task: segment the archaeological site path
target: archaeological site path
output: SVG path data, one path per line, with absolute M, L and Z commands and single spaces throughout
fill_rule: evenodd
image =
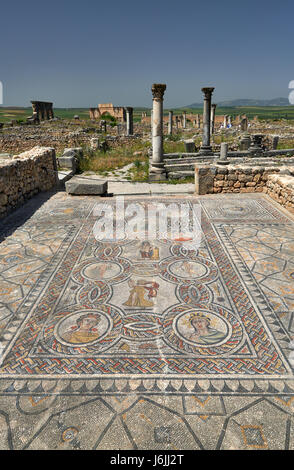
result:
M 197 204 L 201 211 L 201 242 L 196 250 L 185 237 L 143 240 L 126 238 L 97 240 L 94 235 L 96 204 L 115 204 L 115 198 L 71 197 L 62 192 L 41 194 L 0 222 L 0 314 L 1 350 L 0 373 L 0 449 L 167 449 L 172 450 L 201 449 L 293 449 L 294 376 L 291 362 L 294 307 L 294 219 L 289 213 L 263 194 L 208 196 L 137 196 L 125 198 L 125 205 L 134 200 L 144 207 L 153 203 Z

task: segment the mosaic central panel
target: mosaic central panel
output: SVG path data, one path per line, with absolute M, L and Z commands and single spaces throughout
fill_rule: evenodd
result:
M 201 206 L 201 241 L 196 248 L 186 237 L 137 239 L 125 237 L 119 240 L 106 239 L 98 240 L 94 237 L 96 219 L 92 205 L 79 224 L 63 238 L 51 264 L 34 286 L 21 309 L 4 331 L 2 345 L 1 377 L 57 377 L 131 377 L 212 378 L 216 377 L 239 378 L 292 378 L 292 369 L 288 359 L 289 332 L 275 307 L 278 302 L 289 305 L 288 317 L 292 314 L 291 293 L 284 296 L 278 278 L 272 275 L 270 287 L 275 284 L 277 289 L 266 290 L 270 284 L 256 275 L 256 263 L 249 259 L 242 237 L 260 252 L 260 242 L 264 249 L 277 243 L 277 229 L 280 237 L 287 237 L 287 251 L 294 247 L 289 230 L 294 225 L 286 216 L 262 199 L 248 200 L 241 204 L 232 198 L 226 198 L 221 208 L 216 201 L 203 198 L 196 203 Z M 259 272 L 268 269 L 269 256 L 258 256 Z M 292 265 L 289 261 L 286 268 L 291 279 Z M 141 206 L 145 210 L 148 202 L 140 201 Z

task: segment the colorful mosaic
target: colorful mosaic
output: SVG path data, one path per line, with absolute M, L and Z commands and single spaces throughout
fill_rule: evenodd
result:
M 2 277 L 1 290 L 1 305 L 11 312 L 3 328 L 1 378 L 88 378 L 103 379 L 109 377 L 121 379 L 150 378 L 180 380 L 200 379 L 217 379 L 221 378 L 244 380 L 259 379 L 292 381 L 293 373 L 288 357 L 291 335 L 279 310 L 286 305 L 282 313 L 292 322 L 292 295 L 291 279 L 294 236 L 290 233 L 294 223 L 283 213 L 272 206 L 262 197 L 249 198 L 241 203 L 232 197 L 225 197 L 221 210 L 215 199 L 200 198 L 202 241 L 196 249 L 182 238 L 148 240 L 132 239 L 96 241 L 93 233 L 95 200 L 82 199 L 79 208 L 65 207 L 56 212 L 56 225 L 60 214 L 65 223 L 43 232 L 34 225 L 34 217 L 45 226 L 50 214 L 50 202 L 46 211 L 42 208 L 17 235 L 17 241 L 11 240 L 1 248 Z M 34 241 L 30 235 L 25 262 L 20 263 L 24 252 L 16 248 L 27 245 L 24 233 L 38 231 Z M 20 293 L 25 279 L 34 281 L 26 296 Z M 37 257 L 33 257 L 34 242 L 41 247 Z M 52 241 L 58 235 L 55 251 Z M 144 209 L 148 202 L 141 201 Z M 284 243 L 284 251 L 279 248 Z

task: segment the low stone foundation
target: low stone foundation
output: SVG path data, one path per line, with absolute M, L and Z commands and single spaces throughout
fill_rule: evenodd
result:
M 0 161 L 0 219 L 10 212 L 10 211 L 24 203 L 24 201 L 41 191 L 45 191 L 54 187 L 58 183 L 56 160 L 55 152 L 54 148 L 40 147 L 36 147 L 32 149 L 14 157 L 10 160 L 5 159 Z
M 257 166 L 231 164 L 227 165 L 213 164 L 201 164 L 195 166 L 195 193 L 201 195 L 215 193 L 243 193 L 262 192 L 267 183 L 268 176 L 274 173 L 282 173 L 294 171 L 294 167 L 280 166 L 264 166 L 255 165 Z
M 266 186 L 264 192 L 289 210 L 294 214 L 294 176 L 284 175 L 269 175 Z
M 200 195 L 220 193 L 245 193 L 264 192 L 288 209 L 294 212 L 294 166 L 285 165 L 281 166 L 276 165 L 274 166 L 250 166 L 230 164 L 229 165 L 213 164 L 199 164 L 195 166 L 195 193 Z

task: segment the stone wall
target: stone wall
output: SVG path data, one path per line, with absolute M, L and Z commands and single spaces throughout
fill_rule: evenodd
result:
M 263 192 L 267 194 L 289 210 L 294 213 L 294 166 L 286 165 L 242 165 L 232 164 L 226 165 L 205 163 L 207 164 L 199 164 L 195 166 L 195 193 L 201 195 L 207 194 L 228 193 L 246 193 Z
M 273 173 L 279 173 L 281 167 L 275 166 L 258 166 L 232 165 L 204 164 L 195 166 L 195 176 L 196 194 L 223 193 L 243 193 L 262 192 L 266 184 L 269 175 Z
M 267 194 L 289 210 L 294 214 L 294 176 L 286 175 L 279 175 L 269 175 L 267 181 L 266 186 L 264 190 Z
M 56 162 L 55 149 L 46 147 L 34 147 L 34 148 L 10 159 L 0 160 L 0 218 L 4 217 L 12 210 L 22 204 L 29 198 L 41 191 L 45 191 L 54 187 L 57 183 Z
M 99 119 L 103 119 L 103 115 L 105 114 L 109 114 L 121 122 L 125 122 L 126 120 L 126 111 L 124 107 L 119 107 L 115 106 L 114 107 L 112 103 L 107 103 L 103 104 L 98 104 L 98 108 L 90 108 L 89 112 L 90 118 L 90 119 L 94 120 Z

